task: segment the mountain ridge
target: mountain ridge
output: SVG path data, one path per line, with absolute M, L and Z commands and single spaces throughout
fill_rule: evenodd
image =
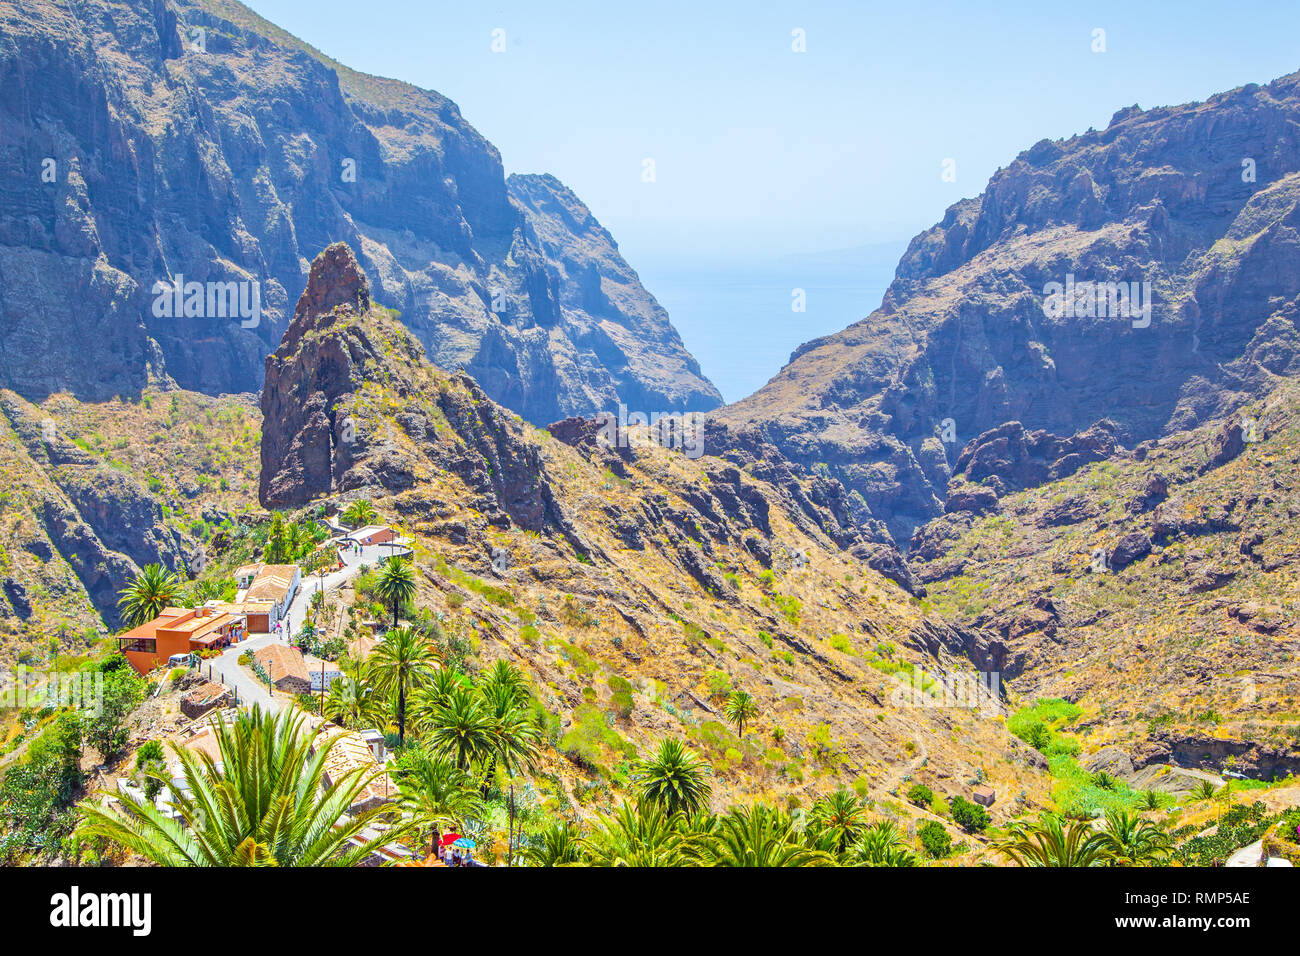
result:
M 259 389 L 265 356 L 276 347 L 312 257 L 333 240 L 348 240 L 371 275 L 377 299 L 398 310 L 438 365 L 468 370 L 504 403 L 537 423 L 632 402 L 650 409 L 705 410 L 721 402 L 667 318 L 587 209 L 554 178 L 505 177 L 498 150 L 465 121 L 454 103 L 433 91 L 352 71 L 230 0 L 89 0 L 70 11 L 45 0 L 5 0 L 0 9 L 6 42 L 0 45 L 0 128 L 9 147 L 0 152 L 0 382 L 35 401 L 64 389 L 90 401 L 136 394 L 152 383 L 217 394 Z M 208 287 L 207 305 L 181 315 L 159 314 L 165 286 L 179 276 Z M 212 304 L 213 284 L 255 285 L 258 312 L 236 323 Z M 582 209 L 583 236 L 562 236 L 556 220 L 539 209 Z M 550 258 L 537 244 L 544 233 L 560 259 Z M 100 341 L 95 351 L 76 347 L 80 341 Z
M 1248 85 L 1197 104 L 1118 112 L 1108 129 L 1032 146 L 994 176 L 980 196 L 953 204 L 938 224 L 911 240 L 879 309 L 844 330 L 799 346 L 785 368 L 757 393 L 712 414 L 720 424 L 757 426 L 790 458 L 808 467 L 826 466 L 904 543 L 915 528 L 941 513 L 955 456 L 972 437 L 1014 419 L 1066 438 L 1110 417 L 1129 444 L 1222 416 L 1249 398 L 1264 395 L 1278 378 L 1300 374 L 1295 273 L 1300 270 L 1296 204 L 1300 182 L 1300 81 L 1293 73 L 1265 86 Z M 1144 282 L 1154 302 L 1148 326 L 1092 314 L 1051 317 L 1043 307 L 1049 283 Z

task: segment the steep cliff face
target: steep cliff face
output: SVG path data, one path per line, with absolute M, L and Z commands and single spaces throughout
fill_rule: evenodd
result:
M 438 365 L 471 370 L 495 398 L 537 423 L 630 401 L 665 409 L 714 408 L 721 400 L 599 224 L 570 192 L 551 178 L 521 177 L 507 186 L 498 152 L 439 94 L 348 70 L 230 0 L 87 0 L 74 5 L 3 0 L 0 11 L 0 382 L 35 400 L 62 389 L 91 400 L 139 392 L 150 380 L 214 394 L 260 388 L 264 357 L 278 345 L 313 254 L 335 240 L 348 241 L 371 276 L 376 300 L 397 310 Z M 186 283 L 175 295 L 156 285 L 180 278 Z
M 839 333 L 805 344 L 760 392 L 717 413 L 720 422 L 757 424 L 790 457 L 806 465 L 825 464 L 903 541 L 915 526 L 942 512 L 951 467 L 967 441 L 1012 420 L 1065 438 L 1109 418 L 1120 441 L 1129 445 L 1225 414 L 1246 399 L 1266 393 L 1280 376 L 1300 374 L 1300 273 L 1300 80 L 1293 74 L 1263 87 L 1251 85 L 1197 104 L 1143 111 L 1135 107 L 1118 112 L 1106 130 L 1033 146 L 995 175 L 981 196 L 953 205 L 939 224 L 912 241 L 879 310 Z M 1137 283 L 1128 314 L 1120 314 L 1118 295 L 1086 296 L 1087 283 Z

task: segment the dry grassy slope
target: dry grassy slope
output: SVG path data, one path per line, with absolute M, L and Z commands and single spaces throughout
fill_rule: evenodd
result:
M 1018 674 L 1010 686 L 1023 697 L 1062 696 L 1085 706 L 1085 748 L 1115 743 L 1151 759 L 1174 758 L 1207 768 L 1233 768 L 1264 774 L 1300 771 L 1300 578 L 1300 497 L 1296 490 L 1300 467 L 1300 386 L 1285 381 L 1268 398 L 1245 406 L 1239 416 L 1256 420 L 1255 440 L 1236 458 L 1215 468 L 1209 459 L 1237 417 L 1139 446 L 1134 453 L 1086 467 L 1069 478 L 1004 497 L 999 512 L 977 517 L 965 512 L 937 519 L 916 535 L 912 559 L 930 590 L 928 601 L 936 610 L 1005 636 Z M 1089 570 L 1099 548 L 1114 562 L 1116 549 L 1137 559 L 1106 574 Z M 1167 501 L 1156 494 L 1137 506 L 1158 474 L 1168 483 Z
M 84 403 L 56 394 L 37 406 L 8 391 L 0 392 L 0 606 L 0 660 L 43 659 L 55 637 L 62 653 L 79 651 L 105 632 L 103 612 L 140 563 L 161 559 L 170 567 L 181 568 L 215 524 L 197 525 L 206 511 L 209 519 L 244 511 L 255 502 L 260 417 L 250 396 L 210 397 L 194 393 L 146 391 L 138 401 Z
M 358 437 L 339 487 L 372 496 L 380 513 L 414 536 L 422 582 L 417 605 L 447 616 L 446 629 L 472 639 L 479 667 L 504 657 L 529 672 L 546 707 L 561 718 L 561 749 L 585 750 L 594 768 L 556 757 L 550 767 L 568 794 L 588 793 L 605 804 L 626 778 L 629 755 L 666 735 L 686 735 L 716 767 L 719 801 L 797 794 L 804 802 L 844 781 L 882 796 L 912 771 L 948 793 L 963 792 L 980 768 L 1007 800 L 1023 790 L 1032 803 L 1044 797 L 1043 776 L 1025 764 L 1035 756 L 1005 732 L 1001 718 L 960 709 L 893 707 L 890 658 L 939 673 L 971 666 L 957 657 L 930 658 L 908 641 L 923 616 L 916 603 L 891 582 L 837 550 L 802 513 L 791 512 L 789 490 L 773 488 L 721 458 L 692 459 L 661 448 L 639 448 L 622 460 L 606 449 L 573 447 L 522 422 L 484 398 L 472 381 L 408 359 L 415 344 L 402 327 L 377 310 L 363 316 L 342 315 L 326 329 L 310 332 L 285 361 L 309 365 L 323 355 L 351 354 L 352 391 L 337 397 L 336 420 L 351 419 Z M 721 700 L 710 697 L 709 675 L 716 673 L 755 696 L 761 713 L 742 741 L 720 723 Z M 533 510 L 523 507 L 519 487 L 491 488 L 518 461 L 534 462 Z M 621 679 L 633 685 L 631 713 L 621 717 L 613 697 Z M 491 569 L 493 548 L 509 551 L 508 568 L 500 575 Z M 761 579 L 767 553 L 775 569 L 770 583 Z M 612 791 L 582 783 L 594 779 L 615 783 Z M 397 474 L 410 488 L 384 490 Z M 541 782 L 543 792 L 555 797 L 556 782 Z M 791 557 L 800 551 L 809 559 L 802 568 Z

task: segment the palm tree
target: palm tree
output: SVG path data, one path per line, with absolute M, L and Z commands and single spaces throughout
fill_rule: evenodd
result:
M 121 608 L 123 621 L 130 627 L 135 627 L 153 620 L 159 616 L 165 608 L 174 604 L 178 598 L 181 585 L 178 575 L 167 571 L 160 564 L 150 564 L 145 566 L 121 592 L 117 607 Z
M 566 821 L 554 824 L 541 833 L 540 842 L 523 848 L 523 855 L 528 865 L 539 867 L 555 867 L 578 863 L 582 858 L 582 846 L 571 825 Z
M 370 677 L 370 668 L 366 662 L 350 662 L 345 658 L 339 663 L 343 675 L 331 683 L 324 701 L 323 715 L 349 729 L 358 729 L 379 724 L 383 719 L 383 702 Z
M 525 706 L 529 696 L 522 676 L 515 668 L 503 661 L 498 661 L 498 665 L 480 691 L 488 712 L 493 746 L 492 756 L 497 765 L 505 771 L 509 785 L 507 861 L 512 866 L 515 807 L 513 780 L 515 773 L 522 769 L 530 770 L 535 767 L 539 749 L 539 731 Z
M 417 588 L 414 574 L 410 563 L 395 555 L 380 563 L 374 591 L 381 599 L 391 604 L 393 611 L 393 622 L 395 629 L 398 624 L 398 615 L 400 608 L 414 598 Z
M 859 840 L 851 849 L 850 856 L 858 865 L 872 867 L 915 867 L 917 863 L 915 855 L 910 849 L 901 831 L 892 821 L 882 820 L 873 824 L 866 829 Z
M 732 807 L 727 814 L 719 817 L 716 829 L 702 845 L 701 860 L 708 865 L 724 867 L 792 867 L 833 865 L 835 861 L 829 853 L 807 846 L 801 839 L 789 815 L 760 803 L 752 807 Z
M 658 804 L 670 817 L 681 813 L 689 816 L 707 807 L 711 794 L 711 786 L 705 778 L 713 771 L 679 740 L 667 738 L 661 741 L 657 751 L 651 756 L 640 761 L 637 767 L 640 801 Z
M 465 820 L 481 815 L 483 807 L 471 777 L 453 763 L 439 756 L 420 749 L 401 762 L 395 774 L 395 780 L 399 793 L 398 805 L 411 815 L 416 823 L 430 830 L 431 853 L 436 851 L 436 841 L 440 830 L 446 825 L 463 832 Z
M 463 770 L 468 770 L 475 764 L 493 756 L 496 744 L 493 721 L 481 698 L 473 689 L 461 686 L 454 689 L 443 703 L 435 707 L 429 718 L 427 733 L 430 747 L 436 752 L 454 760 L 457 766 Z
M 358 864 L 379 846 L 405 834 L 406 826 L 397 826 L 367 840 L 360 835 L 388 810 L 376 807 L 348 817 L 349 810 L 371 778 L 363 768 L 347 772 L 328 786 L 324 786 L 325 765 L 333 740 L 312 753 L 312 735 L 303 729 L 301 719 L 288 710 L 277 717 L 256 707 L 227 724 L 219 715 L 216 728 L 221 770 L 209 754 L 177 748 L 184 787 L 167 783 L 179 821 L 156 808 L 152 802 L 117 796 L 118 810 L 94 802 L 82 805 L 79 835 L 106 839 L 163 866 L 348 866 Z
M 1045 812 L 1034 825 L 1020 822 L 1009 825 L 1006 836 L 993 842 L 993 847 L 1007 855 L 1019 866 L 1060 867 L 1087 867 L 1103 865 L 1106 861 L 1105 841 L 1102 834 L 1096 832 L 1087 821 L 1075 821 L 1067 827 L 1059 816 Z
M 724 712 L 725 718 L 737 728 L 737 737 L 743 737 L 744 726 L 757 715 L 758 711 L 757 705 L 752 696 L 742 690 L 735 690 L 728 697 Z
M 699 838 L 680 824 L 680 820 L 665 812 L 659 804 L 647 801 L 634 805 L 624 801 L 613 815 L 599 820 L 590 834 L 578 842 L 593 866 L 620 867 L 673 867 L 692 865 Z
M 433 646 L 411 628 L 394 628 L 375 647 L 370 658 L 370 667 L 377 690 L 395 699 L 399 736 L 399 747 L 405 744 L 407 698 L 410 691 L 431 677 L 437 657 Z
M 342 513 L 341 518 L 354 529 L 370 523 L 377 517 L 377 512 L 368 499 L 358 499 L 350 504 Z
M 814 803 L 811 809 L 808 828 L 819 847 L 840 856 L 846 853 L 851 845 L 866 831 L 869 822 L 867 812 L 856 795 L 846 788 L 842 787 L 829 796 Z
M 429 678 L 412 692 L 408 710 L 411 722 L 417 727 L 423 730 L 434 726 L 438 709 L 445 704 L 451 693 L 457 689 L 467 686 L 471 686 L 467 678 L 444 664 L 436 669 Z
M 1172 839 L 1156 824 L 1135 814 L 1120 810 L 1106 812 L 1106 823 L 1101 835 L 1101 845 L 1113 866 L 1154 866 L 1162 864 L 1172 851 Z
M 507 694 L 511 702 L 516 705 L 526 704 L 531 697 L 527 679 L 517 667 L 503 659 L 498 659 L 484 680 L 483 685 L 485 696 L 493 692 L 493 688 L 500 688 L 502 693 Z

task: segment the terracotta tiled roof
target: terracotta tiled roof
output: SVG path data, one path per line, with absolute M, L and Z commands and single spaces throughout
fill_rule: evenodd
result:
M 288 593 L 298 569 L 296 565 L 263 565 L 256 575 L 244 596 L 245 601 L 282 601 Z
M 359 733 L 339 727 L 331 722 L 321 724 L 313 745 L 317 750 L 334 740 L 333 745 L 325 761 L 326 776 L 331 783 L 360 768 L 365 771 L 365 776 L 370 777 L 378 772 L 358 795 L 351 808 L 360 810 L 383 803 L 395 798 L 397 791 L 386 770 L 375 760 L 371 750 Z
M 254 658 L 267 672 L 272 682 L 278 684 L 281 679 L 287 677 L 296 678 L 309 683 L 310 679 L 302 654 L 298 649 L 281 644 L 271 644 L 254 652 Z

